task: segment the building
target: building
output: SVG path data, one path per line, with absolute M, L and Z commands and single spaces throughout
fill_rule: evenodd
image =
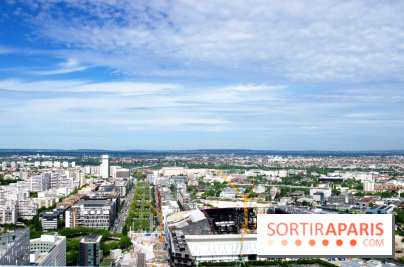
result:
M 130 170 L 125 168 L 114 168 L 113 174 L 113 178 L 129 178 L 130 176 Z
M 387 183 L 375 186 L 374 187 L 374 191 L 379 192 L 386 192 L 384 191 L 394 192 L 392 191 L 396 192 L 404 189 L 404 183 L 400 181 L 394 180 L 388 182 Z
M 66 266 L 66 236 L 60 236 L 56 233 L 45 233 L 39 238 L 30 240 L 30 265 L 39 266 Z
M 319 192 L 325 193 L 324 194 L 324 196 L 326 199 L 331 196 L 332 191 L 331 188 L 327 187 L 323 188 L 310 188 L 310 193 L 311 197 L 314 193 Z
M 42 228 L 43 230 L 56 229 L 57 229 L 60 219 L 60 213 L 56 211 L 44 211 L 39 214 L 39 218 L 41 222 Z
M 191 199 L 190 194 L 185 191 L 180 191 L 178 194 L 178 200 L 180 203 L 182 207 L 183 207 L 190 203 Z
M 163 167 L 162 169 L 162 173 L 164 177 L 168 177 L 182 175 L 186 175 L 187 171 L 187 168 L 183 167 Z
M 73 227 L 77 226 L 90 227 L 101 229 L 108 229 L 114 220 L 116 215 L 117 207 L 117 198 L 110 198 L 102 197 L 104 198 L 92 199 L 82 199 L 75 204 L 70 209 L 66 211 L 66 218 L 65 223 L 66 227 Z
M 102 155 L 102 162 L 100 167 L 101 175 L 102 178 L 109 178 L 110 176 L 110 162 L 109 155 Z
M 191 210 L 173 214 L 167 217 L 165 230 L 166 232 L 166 243 L 170 261 L 170 266 L 197 266 L 202 262 L 209 262 L 220 261 L 224 262 L 235 261 L 240 261 L 240 254 L 243 254 L 243 260 L 254 260 L 258 259 L 256 254 L 257 248 L 257 236 L 255 232 L 256 214 L 258 211 L 253 208 L 248 208 L 249 215 L 248 226 L 250 233 L 244 235 L 243 247 L 241 241 L 240 229 L 244 222 L 243 218 L 244 208 L 224 208 L 222 209 Z
M 97 234 L 91 234 L 83 237 L 84 238 L 80 241 L 79 254 L 80 252 L 79 262 L 79 266 L 99 266 L 101 261 L 102 255 L 102 251 L 100 247 L 100 243 L 102 238 L 103 237 Z
M 363 198 L 356 204 L 359 205 L 360 208 L 368 208 L 370 203 L 375 202 L 376 201 L 372 198 L 370 197 L 367 197 Z
M 29 262 L 30 242 L 30 228 L 26 228 L 20 229 L 14 232 L 6 234 L 0 236 L 0 265 L 29 265 L 30 261 Z
M 324 202 L 325 198 L 324 197 L 324 193 L 322 192 L 317 192 L 313 194 L 313 200 L 317 201 L 318 202 Z
M 374 206 L 369 208 L 368 211 L 369 212 L 376 214 L 391 214 L 393 211 L 395 207 L 394 205 L 388 205 L 390 206 L 384 205 L 374 205 Z
M 368 192 L 373 192 L 374 190 L 375 183 L 371 181 L 362 181 L 363 185 L 363 191 Z
M 30 220 L 37 214 L 38 208 L 37 204 L 35 203 L 33 199 L 28 198 L 24 199 L 18 200 L 17 205 L 17 212 L 20 218 L 27 220 Z
M 17 210 L 16 205 L 14 201 L 1 201 L 0 204 L 0 224 L 15 224 L 17 221 L 18 216 L 17 215 Z

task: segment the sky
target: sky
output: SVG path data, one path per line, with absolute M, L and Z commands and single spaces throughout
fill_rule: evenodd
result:
M 144 0 L 2 0 L 0 6 L 0 148 L 35 149 L 108 149 L 115 150 L 138 149 L 164 150 L 179 149 L 342 150 L 404 150 L 404 1 L 365 0 L 361 1 L 314 0 L 310 1 L 246 0 Z

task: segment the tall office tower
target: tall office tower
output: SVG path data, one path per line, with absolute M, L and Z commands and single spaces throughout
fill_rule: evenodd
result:
M 109 178 L 110 174 L 110 162 L 109 155 L 102 155 L 101 172 L 101 173 L 102 178 Z
M 100 243 L 102 236 L 101 236 L 97 234 L 91 234 L 84 236 L 82 240 L 80 241 L 79 254 L 79 265 L 82 266 L 99 266 L 101 261 L 101 255 L 102 251 L 100 247 Z
M 0 265 L 29 265 L 30 261 L 30 233 L 29 228 L 23 228 L 11 233 L 5 234 L 0 236 Z

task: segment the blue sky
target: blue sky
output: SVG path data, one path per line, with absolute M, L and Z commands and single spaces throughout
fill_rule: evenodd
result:
M 169 1 L 157 0 L 82 0 L 4 0 L 0 5 L 0 148 L 125 149 L 191 149 L 222 148 L 296 150 L 353 150 L 404 149 L 404 15 L 404 1 L 266 1 L 184 0 Z

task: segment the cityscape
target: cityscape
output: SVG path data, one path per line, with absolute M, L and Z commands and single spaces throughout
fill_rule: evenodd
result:
M 198 152 L 143 152 L 111 151 L 111 155 L 93 151 L 81 152 L 74 151 L 25 152 L 1 151 L 0 222 L 2 229 L 1 240 L 6 240 L 1 248 L 0 265 L 87 266 L 201 266 L 215 263 L 219 266 L 224 263 L 249 265 L 316 264 L 328 266 L 401 266 L 404 262 L 404 232 L 400 226 L 404 221 L 404 152 L 368 152 L 369 155 L 346 155 L 342 152 L 327 156 L 321 156 L 315 151 L 290 154 L 265 151 L 255 154 L 250 151 Z M 288 258 L 261 258 L 257 253 L 257 214 L 367 214 L 391 214 L 395 216 L 395 257 L 383 259 L 359 258 L 318 258 L 314 259 Z
M 404 1 L 344 0 L 281 1 L 271 0 L 146 0 L 2 0 L 0 7 L 0 266 L 206 267 L 211 266 L 265 267 L 383 267 L 404 266 Z

